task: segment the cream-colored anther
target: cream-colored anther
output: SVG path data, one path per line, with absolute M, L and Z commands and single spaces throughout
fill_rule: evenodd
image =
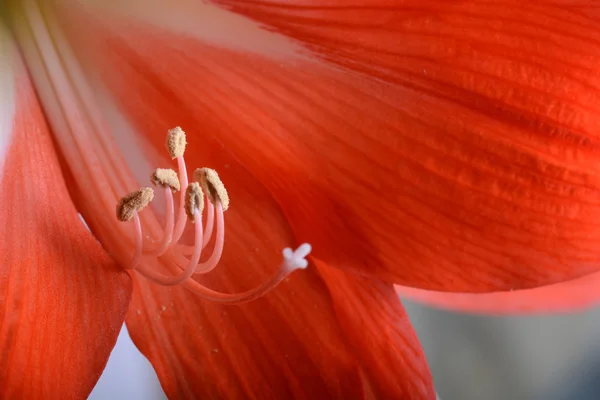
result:
M 168 187 L 174 192 L 179 191 L 180 187 L 179 177 L 175 171 L 171 169 L 167 169 L 157 168 L 151 176 L 151 181 L 154 185 L 165 188 Z
M 202 190 L 200 186 L 197 182 L 193 182 L 188 185 L 186 190 L 185 197 L 185 210 L 187 215 L 191 222 L 195 222 L 195 214 L 194 210 L 197 208 L 200 216 L 202 214 L 204 206 L 204 196 Z
M 170 156 L 174 159 L 184 154 L 187 142 L 185 133 L 180 127 L 176 127 L 168 131 L 166 142 L 166 146 Z
M 230 200 L 227 191 L 218 174 L 214 169 L 206 168 L 200 168 L 195 170 L 193 177 L 195 181 L 199 182 L 210 201 L 214 204 L 216 204 L 217 200 L 221 203 L 224 212 L 228 209 Z
M 124 222 L 132 219 L 133 217 L 134 211 L 140 211 L 148 205 L 154 199 L 154 192 L 152 188 L 144 187 L 123 197 L 117 205 L 116 210 L 117 219 Z

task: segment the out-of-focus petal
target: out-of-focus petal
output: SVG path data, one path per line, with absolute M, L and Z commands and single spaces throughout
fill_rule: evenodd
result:
M 493 314 L 536 314 L 559 313 L 582 311 L 593 306 L 597 306 L 600 302 L 600 273 L 595 273 L 583 277 L 560 283 L 531 289 L 480 294 L 466 293 L 454 293 L 431 291 L 396 285 L 396 289 L 399 295 L 407 299 L 438 308 L 470 313 Z
M 0 28 L 0 96 L 3 100 L 0 115 L 0 252 L 0 398 L 85 398 L 91 391 L 105 366 L 125 317 L 132 291 L 130 277 L 116 266 L 86 228 L 69 197 L 45 120 L 24 67 L 16 55 L 16 48 L 6 45 L 7 31 Z M 4 119 L 12 106 L 14 112 L 10 120 Z M 13 105 L 6 102 L 12 96 Z
M 454 2 L 433 7 L 389 1 L 359 7 L 335 2 L 225 2 L 235 11 L 259 21 L 263 25 L 223 24 L 221 34 L 211 36 L 188 21 L 202 17 L 202 6 L 189 10 L 178 31 L 173 23 L 152 29 L 135 17 L 103 19 L 101 12 L 83 13 L 76 7 L 63 10 L 61 19 L 80 58 L 121 105 L 136 127 L 151 136 L 177 123 L 194 130 L 203 147 L 221 146 L 270 191 L 285 213 L 300 240 L 314 243 L 315 256 L 331 264 L 408 286 L 446 291 L 477 292 L 530 288 L 579 277 L 597 270 L 600 216 L 599 119 L 595 104 L 599 104 L 600 26 L 592 21 L 595 11 L 586 16 L 565 6 L 527 5 L 512 1 L 493 6 Z M 262 51 L 243 42 L 253 43 L 260 30 L 274 31 L 279 45 Z M 152 120 L 156 112 L 168 116 L 160 126 Z M 234 18 L 230 15 L 211 14 L 215 18 Z
M 346 273 L 339 269 L 333 268 L 321 262 L 317 262 L 318 269 L 330 291 L 337 316 L 349 342 L 361 362 L 370 383 L 370 388 L 377 399 L 435 399 L 432 379 L 421 346 L 404 310 L 391 284 L 381 282 L 368 278 Z

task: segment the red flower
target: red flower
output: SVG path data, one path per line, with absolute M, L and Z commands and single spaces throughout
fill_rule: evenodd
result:
M 13 4 L 8 15 L 51 129 L 47 125 L 13 47 L 2 53 L 12 67 L 0 76 L 16 90 L 3 90 L 10 129 L 3 133 L 0 150 L 7 153 L 0 171 L 2 230 L 0 293 L 5 301 L 0 328 L 0 378 L 1 397 L 85 397 L 99 377 L 124 317 L 135 344 L 151 361 L 168 396 L 175 398 L 435 398 L 428 367 L 393 286 L 450 306 L 474 307 L 456 303 L 453 296 L 492 298 L 486 311 L 515 311 L 492 296 L 518 296 L 534 310 L 542 309 L 547 297 L 535 294 L 598 271 L 596 248 L 600 218 L 596 97 L 600 56 L 597 12 L 583 3 L 462 2 L 352 1 L 335 0 L 172 2 L 153 0 L 89 4 L 60 1 L 37 3 L 32 0 Z M 234 307 L 205 300 L 192 291 L 196 279 L 174 286 L 160 286 L 136 272 L 125 273 L 136 247 L 133 226 L 115 221 L 114 208 L 121 197 L 145 184 L 150 172 L 171 162 L 164 152 L 164 132 L 178 124 L 188 131 L 187 164 L 217 169 L 232 199 L 220 267 L 196 281 L 223 293 L 239 293 L 266 282 L 281 262 L 281 249 L 308 241 L 313 247 L 308 270 L 295 273 L 258 300 Z M 159 258 L 143 257 L 140 266 L 150 273 L 181 274 L 172 264 L 182 257 L 176 246 Z M 140 214 L 145 234 L 156 240 L 162 236 L 163 207 L 151 207 Z M 570 308 L 583 304 L 563 295 L 555 305 Z M 100 245 L 80 222 L 76 211 L 82 214 Z M 182 241 L 192 243 L 193 232 L 186 232 Z

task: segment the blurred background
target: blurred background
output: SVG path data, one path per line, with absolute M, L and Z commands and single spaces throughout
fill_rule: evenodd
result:
M 600 309 L 569 315 L 514 317 L 495 317 L 466 315 L 438 310 L 407 301 L 403 301 L 426 353 L 438 393 L 442 400 L 595 400 L 600 399 L 600 314 Z M 166 398 L 150 364 L 134 347 L 124 328 L 104 373 L 90 397 L 93 400 L 118 399 L 139 400 L 161 400 Z

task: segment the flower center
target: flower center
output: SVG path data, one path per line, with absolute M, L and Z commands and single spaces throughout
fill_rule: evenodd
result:
M 117 218 L 121 221 L 132 221 L 135 229 L 135 250 L 129 267 L 155 283 L 166 286 L 185 284 L 187 288 L 201 297 L 215 302 L 231 304 L 243 303 L 259 298 L 274 288 L 296 269 L 305 269 L 308 265 L 306 258 L 311 250 L 311 245 L 304 243 L 294 251 L 290 248 L 283 249 L 283 259 L 274 275 L 258 286 L 245 292 L 235 294 L 221 293 L 208 288 L 191 278 L 195 275 L 208 273 L 217 267 L 223 252 L 225 231 L 224 220 L 224 213 L 229 207 L 229 196 L 216 171 L 208 168 L 199 168 L 194 173 L 192 183 L 188 183 L 188 178 L 184 157 L 185 147 L 187 143 L 185 134 L 181 128 L 177 127 L 168 132 L 166 143 L 167 149 L 173 160 L 177 159 L 178 173 L 170 169 L 156 169 L 151 177 L 151 182 L 163 190 L 166 200 L 166 220 L 162 239 L 154 244 L 152 249 L 144 251 L 142 227 L 139 214 L 154 198 L 154 189 L 147 187 L 142 188 L 123 197 L 117 205 Z M 169 249 L 173 250 L 176 265 L 182 270 L 178 275 L 170 276 L 148 268 L 142 262 L 142 256 L 160 257 Z M 174 248 L 182 236 L 188 220 L 194 224 L 195 228 L 194 246 L 185 254 L 178 248 Z M 199 263 L 202 253 L 212 237 L 216 227 L 214 246 L 210 256 L 205 262 Z M 180 203 L 176 223 L 175 216 L 173 193 L 180 191 Z M 205 203 L 207 220 L 205 227 L 202 219 Z

